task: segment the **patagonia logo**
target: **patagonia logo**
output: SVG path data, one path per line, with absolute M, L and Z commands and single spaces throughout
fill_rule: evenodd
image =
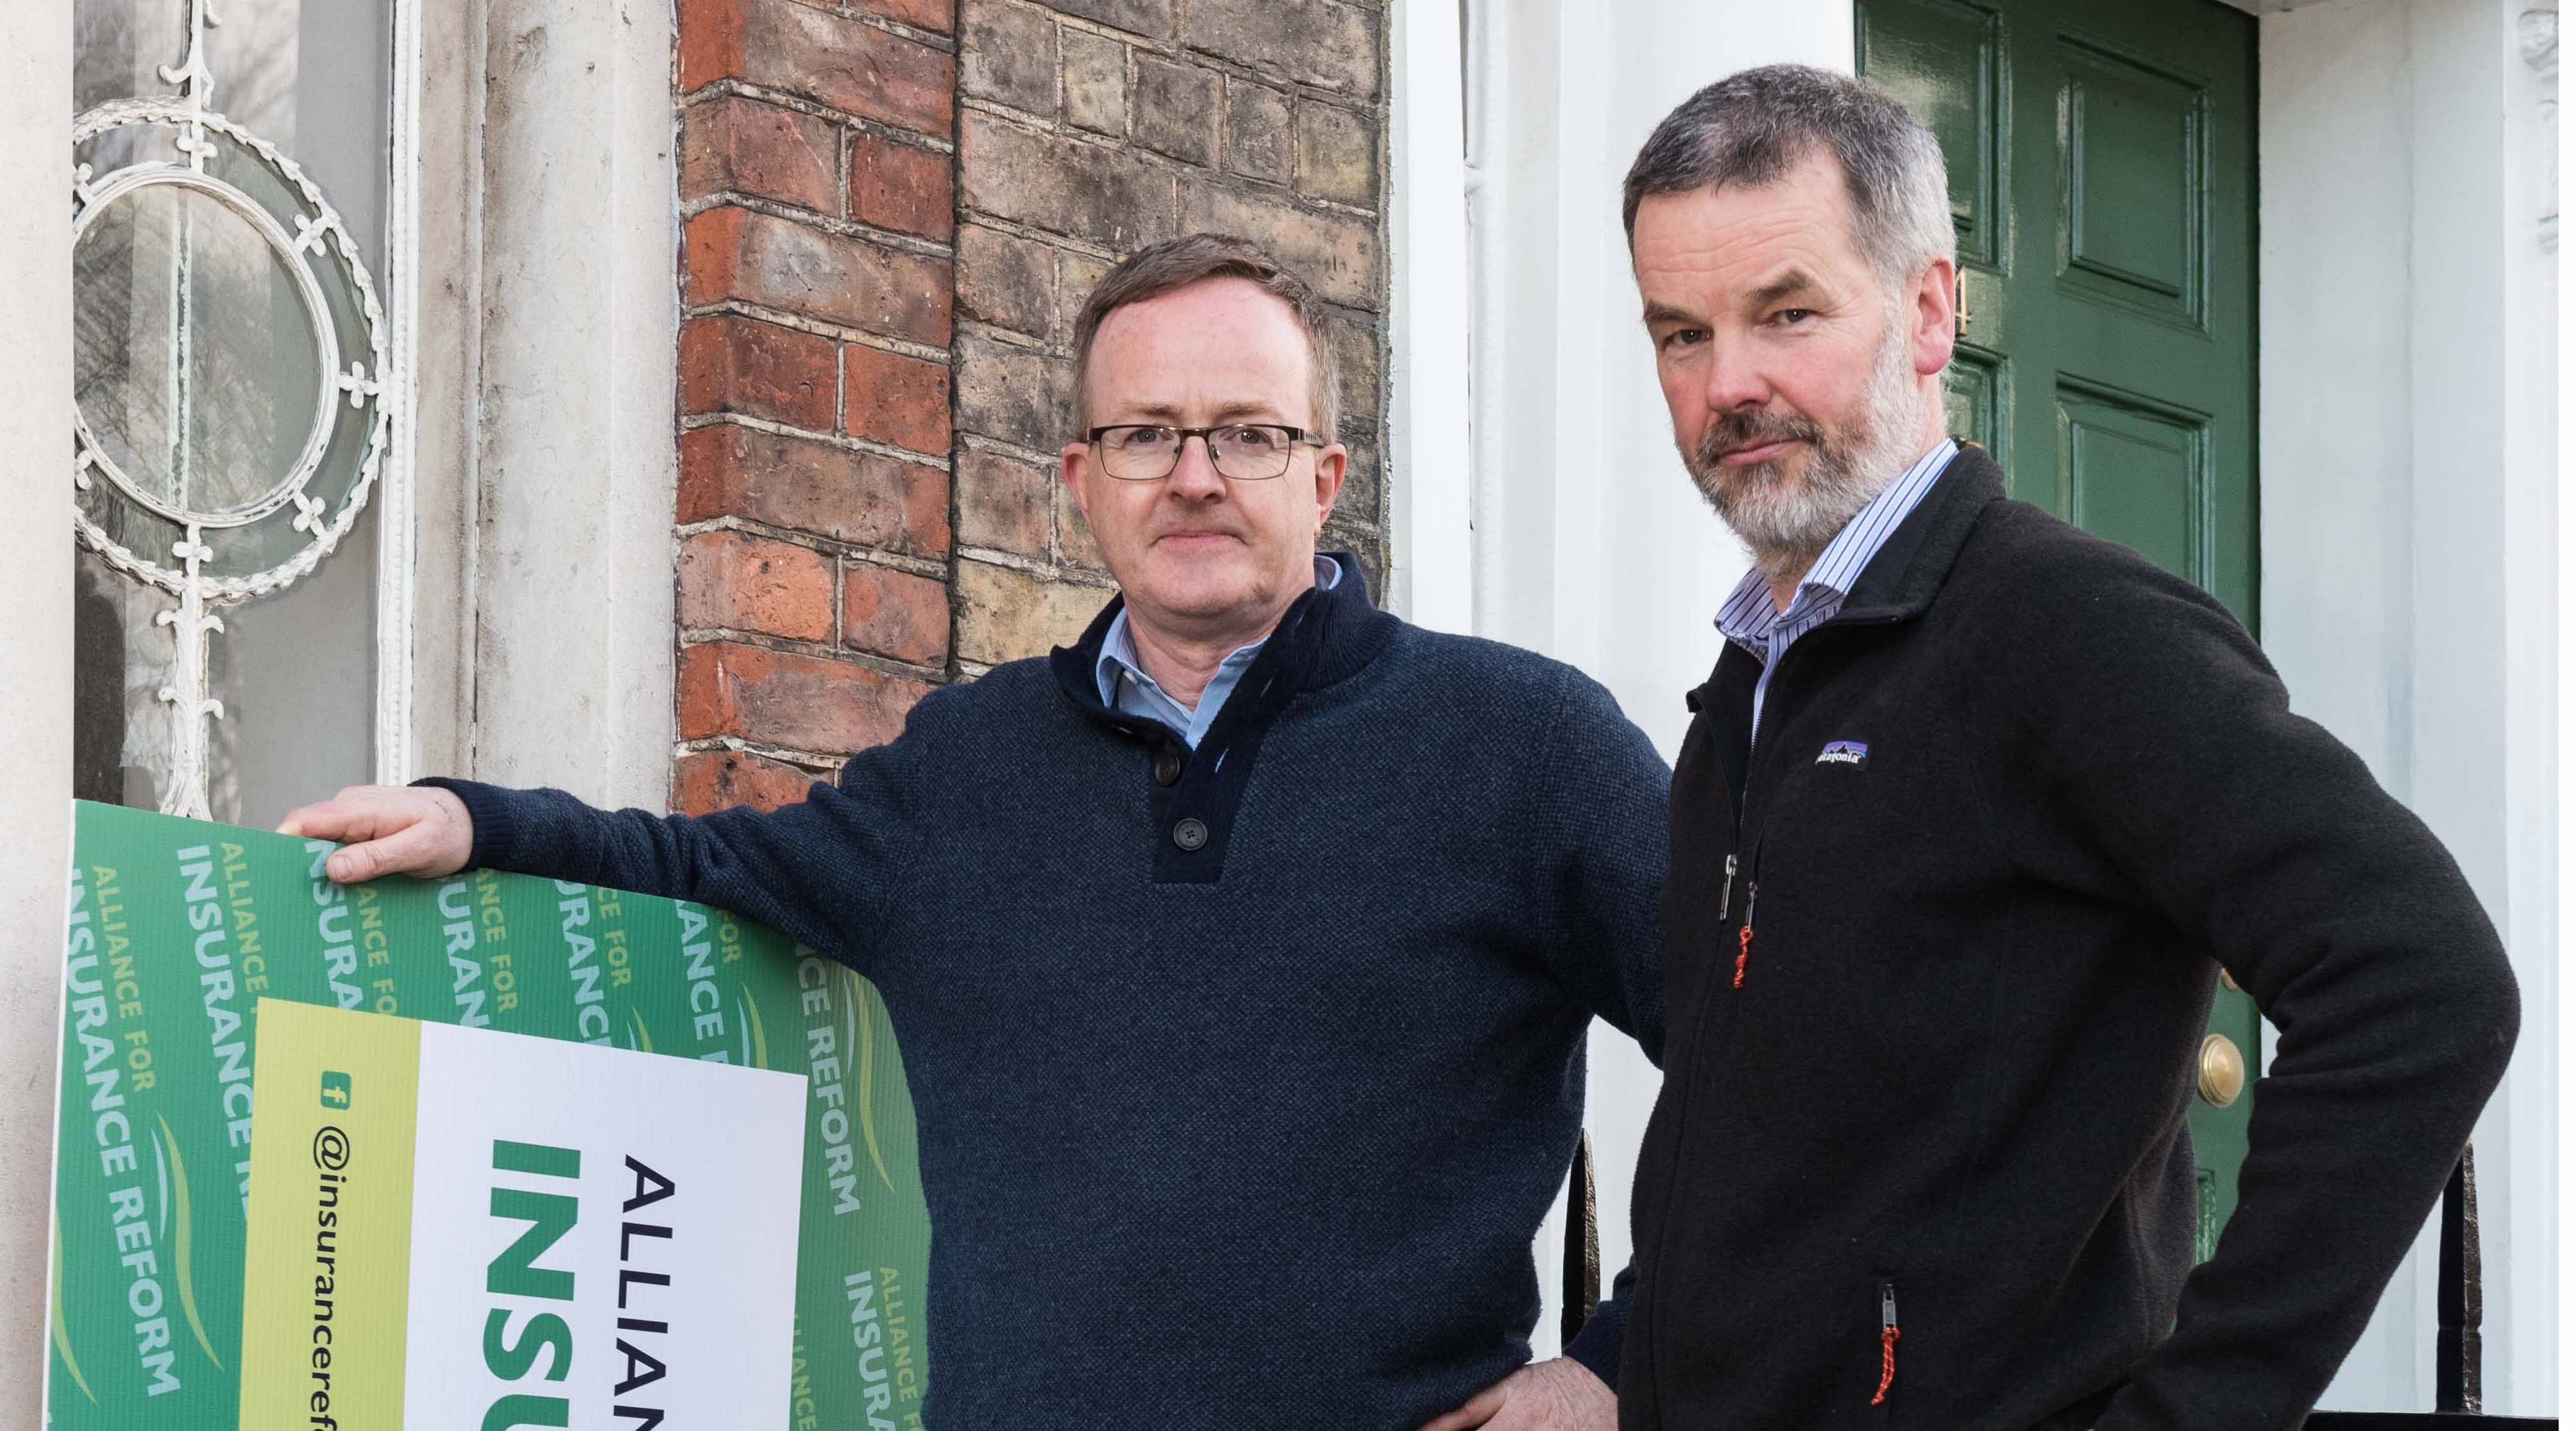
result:
M 1838 740 L 1827 743 L 1817 758 L 1815 764 L 1848 766 L 1854 768 L 1865 768 L 1868 762 L 1869 747 L 1865 742 Z

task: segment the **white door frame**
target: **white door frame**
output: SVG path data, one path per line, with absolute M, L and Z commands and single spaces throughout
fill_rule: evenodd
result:
M 0 217 L 0 395 L 0 505 L 24 519 L 0 572 L 0 731 L 0 946 L 0 1148 L 0 1405 L 0 1431 L 33 1431 L 40 1424 L 39 1387 L 51 1346 L 46 1335 L 53 1114 L 60 1009 L 66 854 L 73 751 L 71 710 L 73 557 L 68 419 L 72 406 L 71 237 L 67 206 L 40 196 L 62 194 L 70 166 L 73 67 L 70 4 L 0 4 L 0 174 L 0 191 L 20 196 Z

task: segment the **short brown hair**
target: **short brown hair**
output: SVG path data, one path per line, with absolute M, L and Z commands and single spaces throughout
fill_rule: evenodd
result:
M 1090 428 L 1089 360 L 1098 329 L 1112 311 L 1212 279 L 1237 278 L 1249 281 L 1289 306 L 1306 338 L 1310 359 L 1310 400 L 1315 428 L 1329 441 L 1337 440 L 1340 395 L 1337 354 L 1323 332 L 1324 309 L 1310 285 L 1253 241 L 1229 235 L 1198 233 L 1146 246 L 1109 270 L 1097 283 L 1084 304 L 1075 327 L 1074 406 L 1081 430 Z

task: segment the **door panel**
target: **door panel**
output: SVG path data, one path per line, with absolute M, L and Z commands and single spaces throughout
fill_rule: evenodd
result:
M 1984 445 L 2008 471 L 2013 494 L 2118 542 L 2205 588 L 2253 629 L 2257 620 L 2254 424 L 2255 27 L 2251 17 L 2210 0 L 1856 0 L 1857 69 L 1928 122 L 1943 145 L 1960 245 L 1962 340 L 1943 387 L 1954 433 Z M 2234 1204 L 2253 1090 L 2225 1105 L 2195 1097 L 2190 1124 L 2201 1177 L 2202 1257 Z M 2255 1064 L 2261 1022 L 2246 995 L 2222 987 L 2210 1027 Z

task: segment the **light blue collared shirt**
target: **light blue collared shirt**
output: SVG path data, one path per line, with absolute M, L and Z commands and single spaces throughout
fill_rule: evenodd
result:
M 1783 656 L 1798 638 L 1837 615 L 1855 581 L 1889 537 L 1927 494 L 1958 449 L 1957 441 L 1947 438 L 1923 455 L 1847 523 L 1812 564 L 1786 610 L 1778 610 L 1760 569 L 1749 571 L 1721 607 L 1715 623 L 1724 636 L 1764 663 L 1753 697 L 1752 720 L 1756 736 L 1767 687 Z
M 1228 697 L 1256 658 L 1267 637 L 1237 648 L 1225 657 L 1203 691 L 1194 711 L 1173 698 L 1140 667 L 1129 631 L 1127 611 L 1122 607 L 1104 637 L 1095 670 L 1103 703 L 1125 714 L 1157 721 L 1181 733 L 1188 746 L 1194 750 L 1214 722 Z M 1314 560 L 1314 586 L 1321 590 L 1333 590 L 1343 577 L 1337 561 L 1319 554 Z

